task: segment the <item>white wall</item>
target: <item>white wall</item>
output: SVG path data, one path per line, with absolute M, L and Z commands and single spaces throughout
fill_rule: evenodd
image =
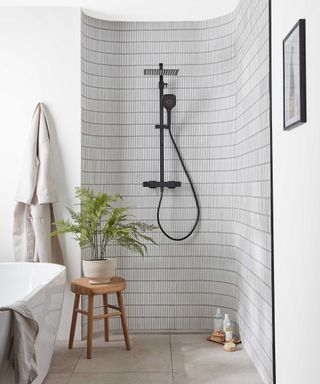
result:
M 1 114 L 0 165 L 1 184 L 0 193 L 0 242 L 1 248 L 0 261 L 9 261 L 13 259 L 11 227 L 14 203 L 13 198 L 15 191 L 33 111 L 37 102 L 42 101 L 46 106 L 52 123 L 51 128 L 56 144 L 56 163 L 60 200 L 58 210 L 61 216 L 64 206 L 73 204 L 73 188 L 80 184 L 80 10 L 76 8 L 40 8 L 1 8 L 0 17 L 0 95 Z M 71 240 L 67 239 L 64 244 L 68 277 L 78 277 L 80 273 L 80 253 L 76 244 Z M 72 302 L 68 287 L 59 336 L 61 338 L 67 338 Z
M 298 384 L 303 383 L 320 384 L 319 355 L 320 336 L 317 327 L 320 316 L 319 281 L 320 259 L 320 102 L 319 94 L 320 78 L 319 22 L 320 14 L 320 3 L 316 0 L 274 0 L 272 13 L 273 23 L 273 130 L 274 156 L 274 211 L 275 233 L 275 282 L 276 304 L 276 355 L 278 384 Z M 306 18 L 307 96 L 307 123 L 289 131 L 282 131 L 282 40 L 299 18 Z
M 0 6 L 59 6 L 64 7 L 65 5 L 84 8 L 87 13 L 94 17 L 104 17 L 109 20 L 145 20 L 149 21 L 172 20 L 201 20 L 221 16 L 233 11 L 240 0 L 228 0 L 224 1 L 218 0 L 160 0 L 125 0 L 113 1 L 91 0 L 0 0 Z

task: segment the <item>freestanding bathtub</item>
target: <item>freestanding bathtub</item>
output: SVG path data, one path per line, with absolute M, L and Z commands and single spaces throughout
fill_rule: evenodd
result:
M 65 271 L 65 267 L 57 264 L 41 263 L 0 263 L 0 307 L 4 307 L 20 300 L 26 301 L 39 325 L 39 332 L 36 341 L 37 364 L 38 368 L 38 376 L 33 382 L 33 384 L 38 384 L 42 383 L 48 371 L 53 353 L 54 345 L 60 320 L 66 276 Z M 0 311 L 0 383 L 14 384 L 14 372 L 8 358 L 11 341 L 11 311 Z

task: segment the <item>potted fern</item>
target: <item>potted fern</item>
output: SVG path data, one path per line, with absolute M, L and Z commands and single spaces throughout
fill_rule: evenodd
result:
M 67 220 L 55 221 L 56 230 L 51 233 L 52 237 L 61 234 L 70 233 L 74 235 L 74 239 L 78 242 L 81 249 L 88 249 L 90 254 L 89 259 L 82 261 L 84 275 L 88 278 L 91 284 L 96 284 L 109 283 L 115 274 L 116 262 L 115 258 L 107 256 L 107 245 L 118 245 L 138 254 L 144 255 L 147 249 L 145 242 L 151 242 L 155 244 L 154 240 L 145 233 L 157 227 L 138 221 L 131 221 L 127 212 L 129 208 L 114 207 L 112 204 L 121 199 L 121 195 L 113 194 L 109 195 L 101 192 L 96 194 L 89 188 L 76 188 L 75 196 L 80 202 L 81 210 L 77 212 L 71 208 L 67 208 L 70 216 Z

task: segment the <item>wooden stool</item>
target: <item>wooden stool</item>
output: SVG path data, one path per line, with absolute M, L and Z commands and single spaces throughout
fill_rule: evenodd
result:
M 71 326 L 69 340 L 69 349 L 73 349 L 74 338 L 77 318 L 77 314 L 79 313 L 88 317 L 87 328 L 87 358 L 90 360 L 92 353 L 93 320 L 98 319 L 104 319 L 104 333 L 105 341 L 109 341 L 109 317 L 116 316 L 120 316 L 123 330 L 126 347 L 127 351 L 131 349 L 123 301 L 122 292 L 126 287 L 126 280 L 119 277 L 113 277 L 111 283 L 105 284 L 93 285 L 89 283 L 88 279 L 84 278 L 76 279 L 71 281 L 71 289 L 75 294 Z M 94 302 L 94 295 L 103 295 L 103 302 L 104 314 L 93 316 Z M 79 309 L 80 295 L 88 295 L 88 311 L 86 311 Z M 108 304 L 108 293 L 116 293 L 119 307 Z M 108 308 L 116 309 L 116 312 L 108 312 Z

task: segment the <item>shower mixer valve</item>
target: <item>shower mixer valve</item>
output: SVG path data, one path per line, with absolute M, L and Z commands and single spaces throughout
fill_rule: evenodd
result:
M 167 187 L 171 189 L 173 189 L 181 186 L 181 182 L 177 181 L 169 181 L 165 182 L 153 181 L 147 181 L 143 182 L 143 187 L 147 187 L 153 189 L 153 188 L 162 187 Z

